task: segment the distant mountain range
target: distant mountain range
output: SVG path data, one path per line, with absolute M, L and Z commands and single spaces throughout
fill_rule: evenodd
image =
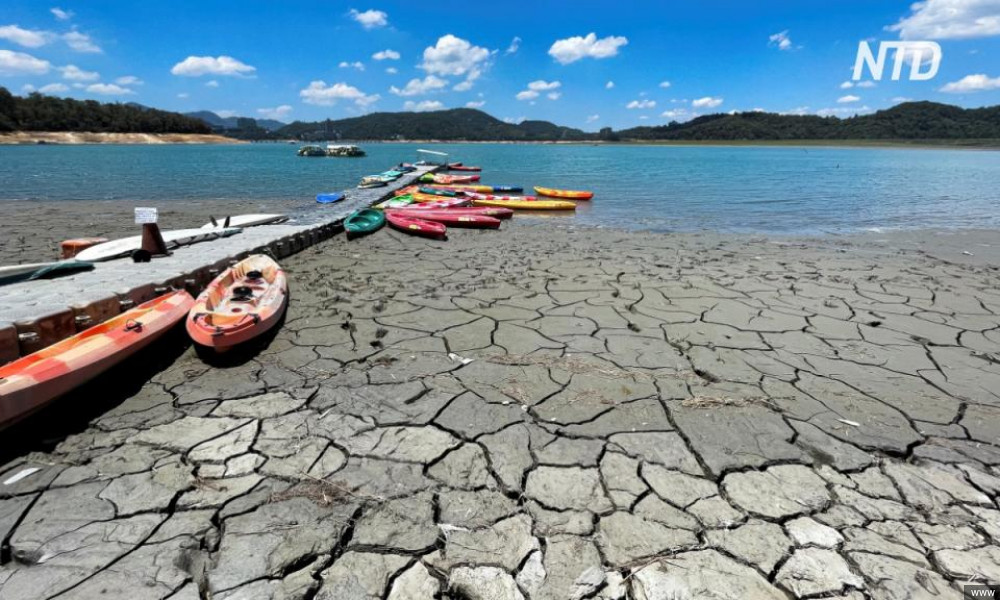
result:
M 229 117 L 223 117 L 214 112 L 208 110 L 183 113 L 185 116 L 200 119 L 216 130 L 232 130 L 240 128 L 238 122 L 242 117 L 233 116 Z M 271 119 L 253 119 L 256 123 L 257 127 L 269 131 L 275 131 L 285 126 L 283 122 Z
M 310 141 L 339 139 L 364 140 L 432 139 L 462 141 L 785 141 L 804 140 L 935 140 L 1000 139 L 1000 106 L 970 109 L 932 102 L 908 102 L 867 115 L 845 118 L 753 112 L 725 113 L 701 116 L 685 123 L 673 122 L 661 126 L 637 127 L 616 131 L 606 128 L 594 133 L 541 121 L 505 122 L 479 110 L 462 108 L 429 112 L 374 113 L 346 119 L 315 122 L 296 122 L 276 128 L 259 125 L 270 132 L 264 137 Z

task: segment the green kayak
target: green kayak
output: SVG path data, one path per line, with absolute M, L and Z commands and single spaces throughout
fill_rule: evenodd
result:
M 425 187 L 421 187 L 417 189 L 419 192 L 424 194 L 441 196 L 448 197 L 456 197 L 458 193 L 451 191 Z
M 384 214 L 380 211 L 372 209 L 363 209 L 353 212 L 344 222 L 344 227 L 349 239 L 359 237 L 376 231 L 385 225 L 385 219 Z

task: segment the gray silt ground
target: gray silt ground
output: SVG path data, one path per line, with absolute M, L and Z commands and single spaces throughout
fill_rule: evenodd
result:
M 75 432 L 46 450 L 17 455 L 0 469 L 0 598 L 256 599 L 451 598 L 489 599 L 598 598 L 958 598 L 962 582 L 1000 579 L 1000 299 L 995 262 L 928 255 L 913 241 L 904 252 L 883 244 L 832 239 L 804 242 L 698 235 L 653 235 L 513 222 L 499 232 L 453 231 L 448 242 L 424 241 L 387 230 L 352 243 L 339 236 L 285 261 L 293 299 L 283 328 L 258 355 L 210 367 L 177 339 L 160 347 L 125 384 L 108 386 L 121 372 L 68 398 L 8 439 L 30 439 L 65 414 L 98 403 Z M 40 469 L 15 483 L 2 483 L 27 468 Z M 978 238 L 996 247 L 997 233 Z

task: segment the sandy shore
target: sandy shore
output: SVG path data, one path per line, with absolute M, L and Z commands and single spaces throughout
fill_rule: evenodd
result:
M 29 144 L 47 143 L 52 144 L 221 144 L 248 143 L 243 141 L 221 135 L 209 134 L 162 134 L 140 133 L 106 133 L 84 132 L 13 132 L 11 133 L 0 133 L 0 145 Z
M 997 289 L 999 232 L 931 233 L 795 240 L 748 236 L 631 234 L 514 219 L 499 232 L 454 230 L 447 242 L 425 241 L 388 230 L 350 243 L 340 236 L 284 261 L 293 296 L 285 324 L 260 351 L 208 364 L 178 335 L 1 437 L 8 462 L 0 471 L 0 598 L 80 598 L 450 598 L 454 599 L 625 598 L 960 598 L 962 582 L 1000 579 L 1000 293 Z

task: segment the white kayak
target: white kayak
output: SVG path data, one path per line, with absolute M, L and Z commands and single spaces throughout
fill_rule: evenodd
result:
M 226 219 L 228 218 L 228 227 L 240 227 L 242 228 L 283 222 L 288 220 L 288 216 L 281 214 L 246 214 L 232 216 L 225 218 L 217 219 L 213 222 L 207 223 L 200 228 L 203 229 L 218 229 L 226 227 Z
M 103 261 L 128 256 L 134 251 L 141 248 L 142 236 L 133 236 L 99 244 L 88 248 L 77 254 L 74 258 L 83 261 Z M 161 232 L 162 237 L 168 248 L 176 248 L 176 247 L 229 236 L 240 233 L 243 229 L 236 227 L 228 228 L 206 229 L 186 229 Z

